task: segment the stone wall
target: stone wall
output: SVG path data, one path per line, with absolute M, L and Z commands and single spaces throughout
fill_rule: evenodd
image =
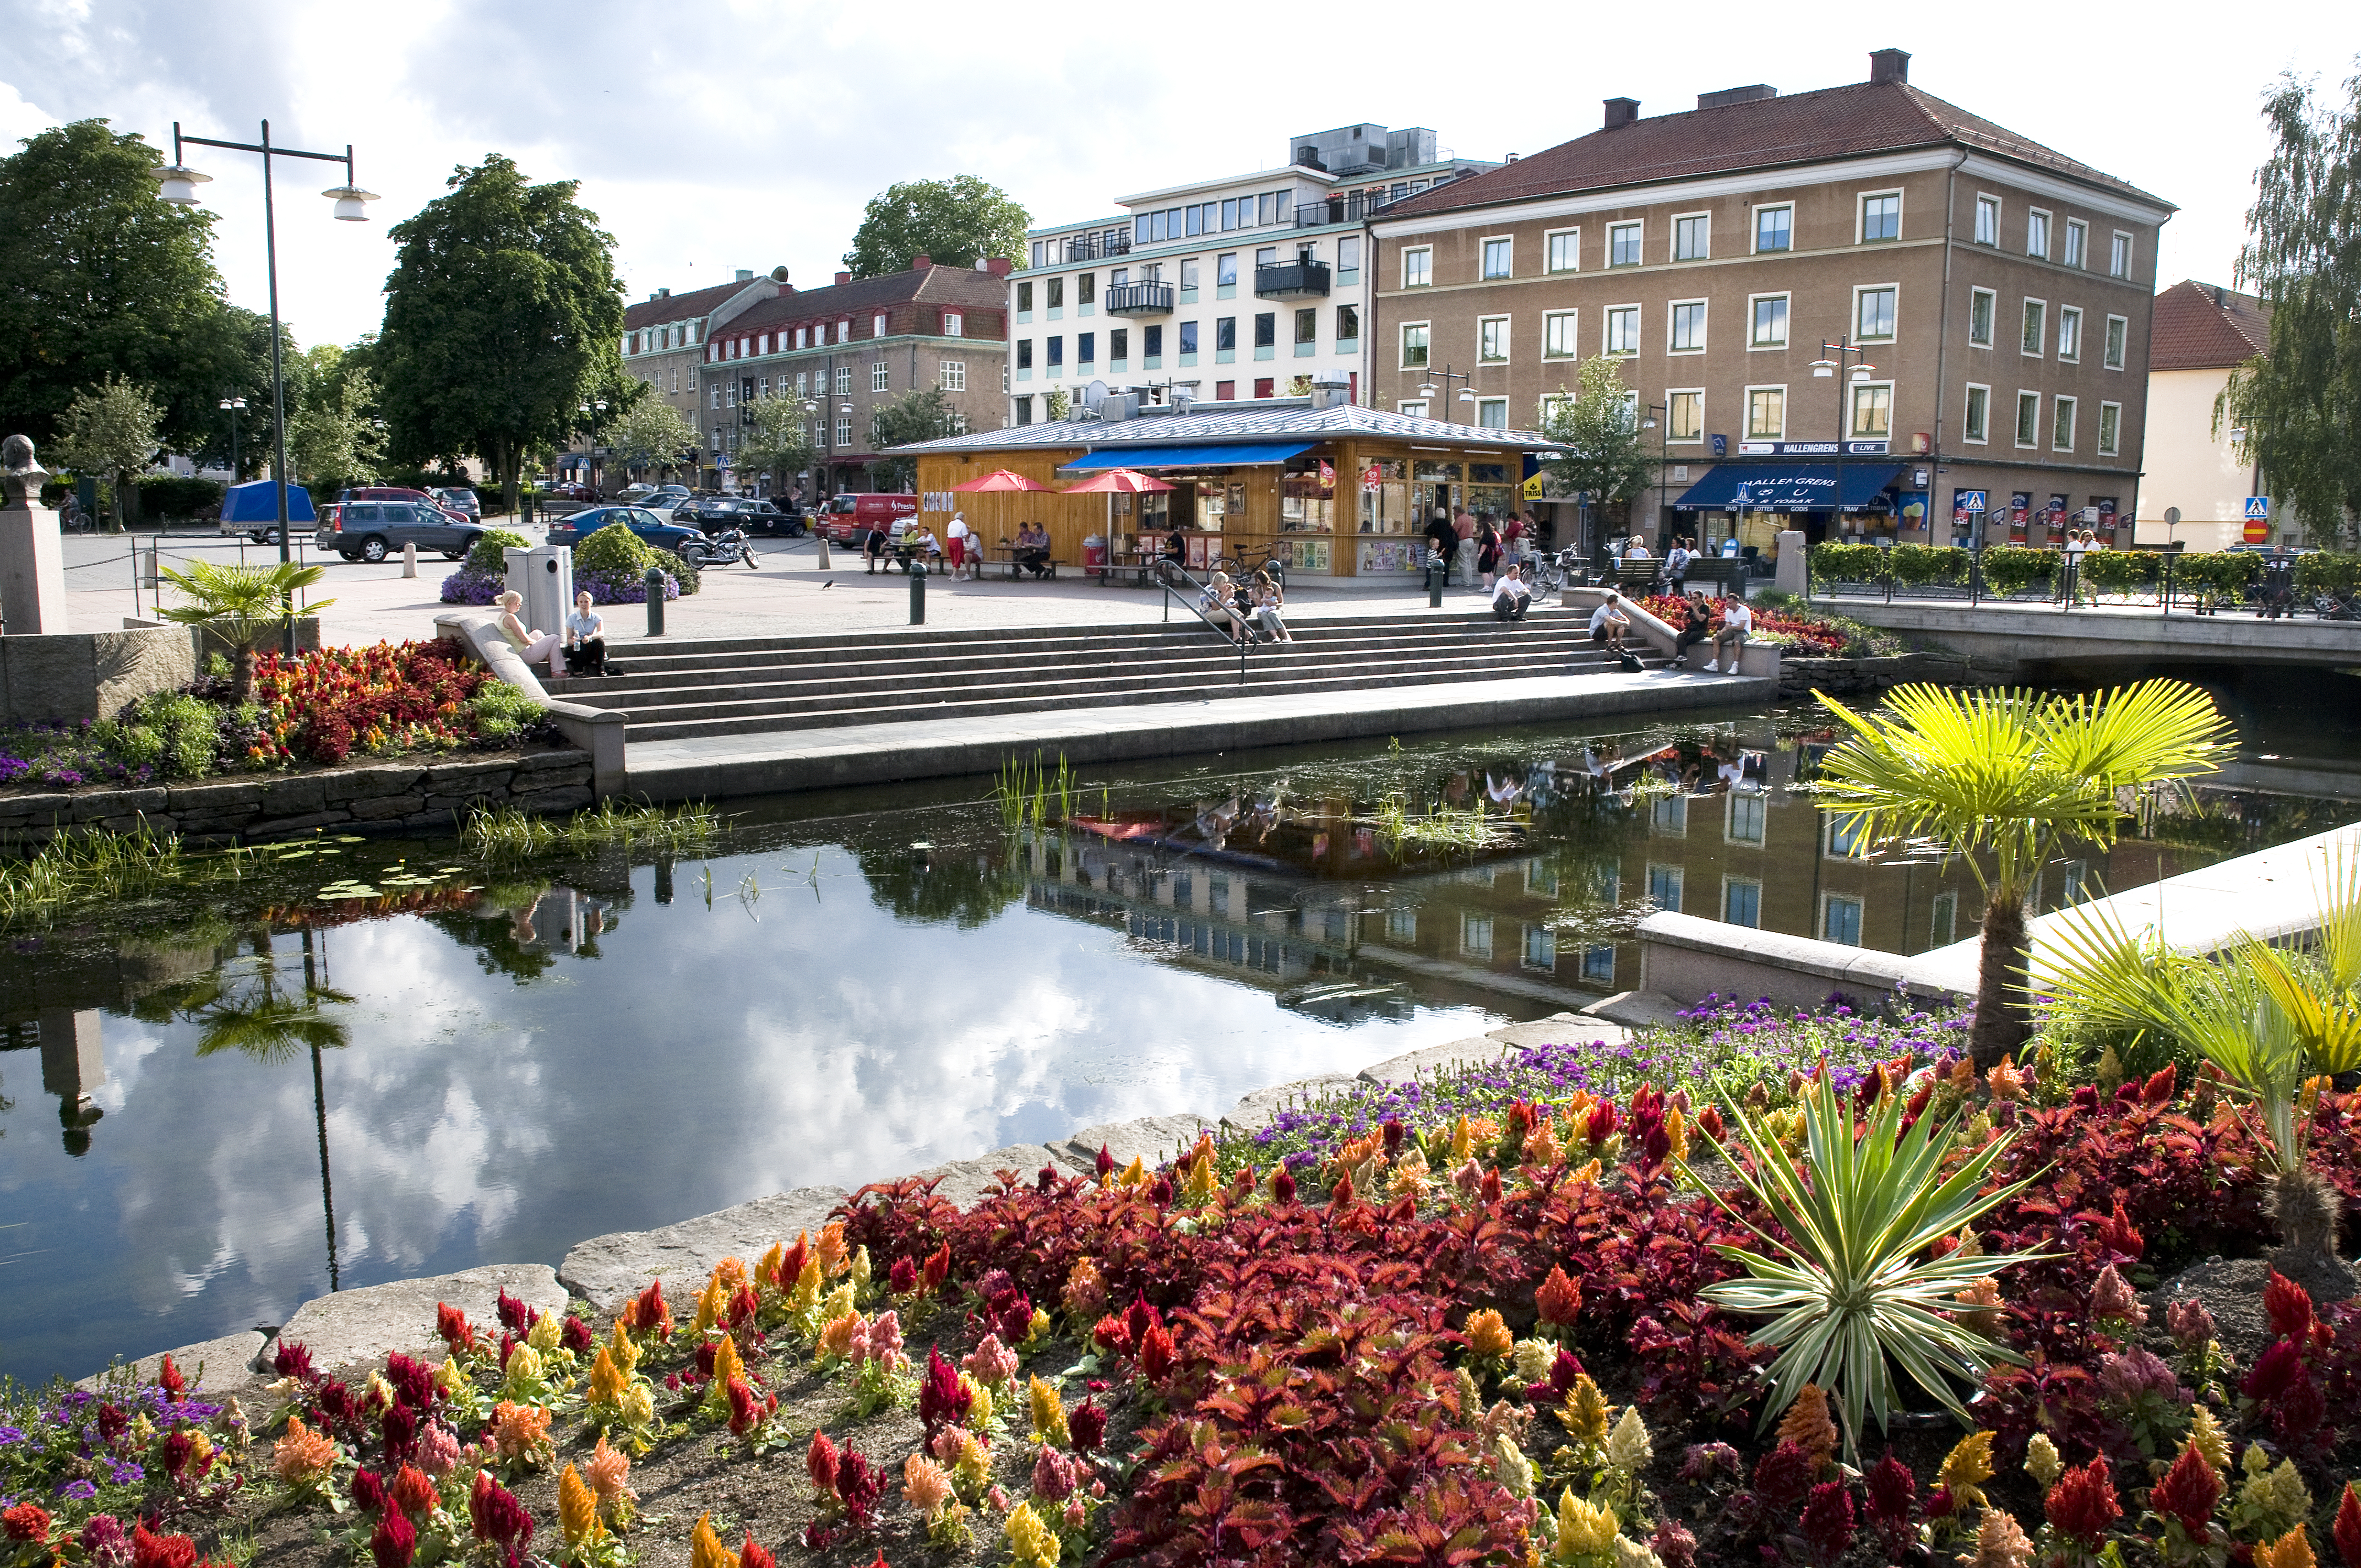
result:
M 1780 666 L 1780 698 L 1802 698 L 1816 690 L 1837 696 L 1874 695 L 1898 684 L 1992 685 L 2005 677 L 2004 670 L 1959 652 L 1920 652 L 1897 655 L 1863 658 L 1785 656 Z
M 175 689 L 193 678 L 199 666 L 196 639 L 188 626 L 138 626 L 120 630 L 0 637 L 0 722 L 31 724 L 86 721 L 114 715 L 130 699 Z
M 71 827 L 131 832 L 143 821 L 156 833 L 172 832 L 203 845 L 266 840 L 320 830 L 357 833 L 452 833 L 472 806 L 516 806 L 534 815 L 569 812 L 592 805 L 591 757 L 582 751 L 565 750 L 432 762 L 372 762 L 313 773 L 242 777 L 97 791 L 0 795 L 0 848 L 37 844 Z

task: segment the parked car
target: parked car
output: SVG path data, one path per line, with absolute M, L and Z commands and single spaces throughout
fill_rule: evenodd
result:
M 481 499 L 472 488 L 461 487 L 445 487 L 434 488 L 431 493 L 446 510 L 455 510 L 469 520 L 481 521 Z
M 563 482 L 548 485 L 541 493 L 548 499 L 577 502 L 591 505 L 599 504 L 602 499 L 594 487 L 576 482 Z
M 897 532 L 918 514 L 918 496 L 876 493 L 844 493 L 830 498 L 813 521 L 813 528 L 835 544 L 855 544 L 879 522 L 891 532 Z
M 449 515 L 455 522 L 474 521 L 467 512 L 449 505 L 434 493 L 421 489 L 400 487 L 360 487 L 346 488 L 338 493 L 338 504 L 358 501 L 399 501 L 424 506 Z
M 737 527 L 750 533 L 779 534 L 793 538 L 806 532 L 805 519 L 791 510 L 782 510 L 768 499 L 723 497 L 705 497 L 689 499 L 672 512 L 674 522 L 695 526 L 708 534 Z
M 415 501 L 356 500 L 332 504 L 322 519 L 313 543 L 322 553 L 333 552 L 347 561 L 380 562 L 408 544 L 415 544 L 421 552 L 439 552 L 451 561 L 462 560 L 485 532 L 481 524 L 453 517 L 441 508 Z
M 652 510 L 626 506 L 608 506 L 590 509 L 552 521 L 545 535 L 547 544 L 573 546 L 602 528 L 620 522 L 643 543 L 676 554 L 684 542 L 704 538 L 697 528 L 670 523 Z

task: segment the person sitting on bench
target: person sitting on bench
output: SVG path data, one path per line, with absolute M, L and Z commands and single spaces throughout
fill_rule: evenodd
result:
M 1725 602 L 1722 629 L 1715 634 L 1711 646 L 1712 658 L 1705 667 L 1708 672 L 1720 672 L 1724 648 L 1728 646 L 1727 673 L 1737 674 L 1740 652 L 1745 644 L 1752 621 L 1751 609 L 1744 598 L 1733 598 Z
M 1015 547 L 1015 561 L 1019 569 L 1031 571 L 1037 580 L 1049 576 L 1053 569 L 1049 564 L 1049 538 L 1046 528 L 1031 521 L 1021 525 Z
M 1685 667 L 1688 652 L 1692 646 L 1708 639 L 1711 633 L 1711 610 L 1701 590 L 1691 590 L 1685 601 L 1686 615 L 1676 636 L 1673 667 Z
M 1492 598 L 1492 609 L 1497 619 L 1505 621 L 1521 620 L 1527 612 L 1530 603 L 1530 589 L 1522 579 L 1521 565 L 1513 563 L 1508 565 L 1494 588 Z

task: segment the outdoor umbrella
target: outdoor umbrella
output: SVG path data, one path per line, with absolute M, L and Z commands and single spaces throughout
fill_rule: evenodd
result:
M 1135 470 L 1119 468 L 1105 471 L 1068 489 L 1065 494 L 1099 493 L 1157 493 L 1171 491 L 1175 487 Z
M 950 488 L 956 492 L 1047 491 L 1051 488 L 1011 470 L 1002 469 Z

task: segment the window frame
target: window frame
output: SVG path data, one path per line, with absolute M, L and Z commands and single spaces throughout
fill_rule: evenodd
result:
M 1904 191 L 1900 188 L 1857 192 L 1855 245 L 1895 243 L 1901 239 L 1905 208 Z M 1882 236 L 1873 240 L 1867 236 L 1867 207 L 1872 201 L 1881 201 L 1891 198 L 1894 203 L 1894 231 L 1891 236 Z
M 1971 227 L 1971 243 L 1997 249 L 2004 214 L 2004 200 L 1999 194 L 1979 192 L 1974 196 L 1975 206 Z M 1992 220 L 1988 237 L 1983 219 L 1988 212 Z
M 1543 231 L 1543 238 L 1545 276 L 1578 273 L 1581 269 L 1579 254 L 1582 232 L 1581 226 Z M 1551 264 L 1557 249 L 1557 241 L 1567 240 L 1572 258 L 1572 265 L 1561 268 Z
M 1508 422 L 1509 397 L 1481 397 L 1477 400 L 1477 428 L 1506 431 L 1509 427 Z M 1488 414 L 1493 411 L 1498 411 L 1499 424 L 1488 423 Z
M 1501 365 L 1510 363 L 1512 347 L 1511 327 L 1513 319 L 1510 313 L 1496 313 L 1478 316 L 1477 320 L 1477 356 L 1478 364 Z M 1488 328 L 1497 328 L 1496 338 L 1499 353 L 1492 356 L 1485 351 Z
M 1609 357 L 1636 359 L 1640 356 L 1640 345 L 1644 331 L 1644 313 L 1642 304 L 1636 302 L 1605 307 L 1602 313 L 1601 355 Z M 1630 347 L 1619 350 L 1613 346 L 1616 317 L 1626 312 L 1630 313 L 1631 326 Z
M 2049 451 L 2071 454 L 2075 450 L 2079 433 L 2079 397 L 2073 394 L 2054 394 L 2052 398 L 2051 422 Z M 2066 439 L 2062 444 L 2057 439 L 2061 416 L 2066 429 Z
M 1888 343 L 1895 341 L 1899 334 L 1899 282 L 1894 281 L 1854 286 L 1852 292 L 1852 316 L 1855 342 Z M 1892 330 L 1881 335 L 1872 336 L 1862 331 L 1861 304 L 1864 296 L 1881 292 L 1890 293 L 1894 300 Z
M 1996 343 L 1997 290 L 1972 286 L 1970 291 L 1969 312 L 1966 326 L 1968 345 L 1971 348 L 1993 349 Z M 1976 305 L 1981 301 L 1988 306 L 1984 323 L 1985 335 L 1981 340 L 1976 337 Z
M 1707 389 L 1700 387 L 1686 388 L 1668 388 L 1665 391 L 1665 444 L 1702 445 L 1706 438 L 1704 409 Z M 1674 416 L 1676 400 L 1694 397 L 1697 418 L 1697 433 L 1686 436 L 1675 433 L 1677 427 Z
M 1791 255 L 1795 253 L 1795 203 L 1791 200 L 1751 205 L 1750 255 Z M 1767 214 L 1783 210 L 1787 214 L 1786 245 L 1765 249 L 1762 245 L 1763 218 Z
M 1754 384 L 1744 387 L 1746 441 L 1776 441 L 1784 439 L 1784 408 L 1787 386 L 1784 382 Z M 1759 431 L 1755 420 L 1755 398 L 1761 393 L 1776 393 L 1779 415 L 1776 430 Z
M 2104 457 L 2120 456 L 2121 428 L 2123 403 L 2118 400 L 2102 400 L 2099 406 L 2100 415 L 2095 433 L 2096 455 Z
M 1767 842 L 1768 816 L 1766 796 L 1763 792 L 1732 790 L 1726 797 L 1723 839 L 1727 845 L 1756 849 L 1765 848 Z M 1741 802 L 1752 802 L 1756 808 L 1754 814 L 1758 831 L 1751 837 L 1736 831 L 1737 807 Z
M 2062 364 L 2079 364 L 2081 358 L 2083 337 L 2083 313 L 2081 307 L 2061 304 L 2059 308 L 2057 361 Z M 2070 332 L 2071 339 L 2070 353 L 2068 345 Z
M 2016 395 L 2016 408 L 2013 433 L 2013 444 L 2015 449 L 2031 451 L 2040 449 L 2040 394 L 2037 390 L 2019 389 Z M 2029 407 L 2031 413 L 2029 427 L 2026 416 Z
M 1543 359 L 1567 360 L 1579 358 L 1579 307 L 1570 310 L 1545 312 L 1543 316 L 1543 334 L 1542 356 Z M 1565 323 L 1565 347 L 1554 349 L 1551 346 L 1551 339 L 1558 323 Z
M 1760 929 L 1763 879 L 1758 877 L 1741 877 L 1725 873 L 1722 878 L 1721 922 L 1745 929 Z M 1741 888 L 1751 891 L 1752 897 L 1752 921 L 1740 921 L 1732 918 L 1732 893 Z M 1741 839 L 1730 839 L 1726 831 L 1725 841 L 1746 845 L 1752 841 Z M 1733 794 L 1730 798 L 1734 802 L 1741 798 L 1760 798 L 1752 796 L 1742 797 Z
M 2084 220 L 2069 217 L 2065 223 L 2065 246 L 2061 265 L 2080 269 L 2088 270 L 2089 243 L 2089 224 Z
M 1609 269 L 1644 267 L 1645 221 L 1642 220 L 1620 220 L 1607 225 L 1606 265 Z M 1635 231 L 1639 236 L 1634 248 L 1637 253 L 1632 260 L 1620 262 L 1615 259 L 1618 235 L 1625 231 Z
M 1784 291 L 1775 292 L 1749 295 L 1749 351 L 1784 352 L 1790 346 L 1789 327 L 1793 313 L 1792 291 Z M 1758 339 L 1755 335 L 1758 311 L 1761 305 L 1771 301 L 1782 304 L 1781 320 L 1782 335 L 1774 342 Z
M 1416 288 L 1431 288 L 1433 284 L 1433 247 L 1430 245 L 1403 247 L 1399 253 L 1400 264 L 1400 288 L 1405 291 Z M 1415 281 L 1411 280 L 1411 258 L 1420 258 L 1422 276 Z
M 2026 249 L 2025 254 L 2028 258 L 2037 258 L 2046 262 L 2050 260 L 2049 249 L 2052 238 L 2052 212 L 2048 209 L 2028 207 L 2027 212 Z M 2042 243 L 2040 250 L 2034 249 L 2033 233 L 2037 219 Z
M 1710 260 L 1712 257 L 1711 245 L 1711 210 L 1673 214 L 1670 218 L 1672 228 L 1672 253 L 1670 259 L 1675 262 Z M 1702 225 L 1704 243 L 1702 250 L 1695 255 L 1681 255 L 1682 225 L 1692 223 Z
M 937 385 L 943 391 L 963 393 L 967 389 L 965 361 L 939 360 L 937 367 Z
M 1478 281 L 1489 281 L 1514 278 L 1514 235 L 1494 235 L 1478 236 Z M 1507 271 L 1491 272 L 1492 247 L 1497 245 L 1506 248 Z
M 941 316 L 941 335 L 948 337 L 963 337 L 964 313 L 957 311 L 944 311 Z
M 872 362 L 871 368 L 870 391 L 873 393 L 890 390 L 890 363 L 886 359 L 881 358 Z
M 1665 353 L 1669 356 L 1704 355 L 1707 351 L 1709 319 L 1709 301 L 1704 298 L 1667 301 L 1667 334 Z M 1676 346 L 1681 313 L 1692 308 L 1697 312 L 1695 320 L 1697 330 L 1695 339 L 1688 346 Z
M 2104 318 L 2102 356 L 2102 368 L 2121 373 L 2125 367 L 2128 347 L 2128 318 L 2123 315 L 2109 313 Z
M 1989 429 L 1992 389 L 1989 384 L 1966 382 L 1963 399 L 1960 438 L 1963 444 L 1990 444 Z M 1969 411 L 1975 407 L 1976 393 L 1982 393 L 1982 418 L 1980 431 L 1971 433 Z
M 2131 231 L 2114 230 L 2112 235 L 2108 276 L 2114 279 L 2127 280 L 2131 278 L 2136 236 Z M 2118 269 L 2117 262 L 2119 253 L 2122 265 Z
M 1890 444 L 1893 441 L 1895 398 L 1895 381 L 1891 378 L 1865 381 L 1852 381 L 1848 384 L 1846 405 L 1847 441 L 1885 440 Z M 1861 393 L 1880 390 L 1884 393 L 1885 429 L 1882 434 L 1860 430 L 1858 418 Z
M 1432 320 L 1398 323 L 1397 334 L 1399 370 L 1426 370 L 1432 363 Z M 1421 357 L 1415 361 L 1409 359 L 1409 336 L 1413 331 L 1422 334 Z
M 2020 356 L 2042 359 L 2047 357 L 2048 343 L 2048 301 L 2026 296 L 2022 301 L 2020 324 Z M 2036 345 L 2030 348 L 2024 346 L 2028 340 Z

